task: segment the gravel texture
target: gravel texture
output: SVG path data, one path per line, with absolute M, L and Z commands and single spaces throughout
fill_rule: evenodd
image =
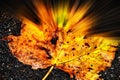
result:
M 115 57 L 113 61 L 112 62 L 112 66 L 104 71 L 101 71 L 100 73 L 101 77 L 105 80 L 120 80 L 120 47 L 117 52 L 116 50 L 116 52 Z
M 31 66 L 25 65 L 18 61 L 11 53 L 7 44 L 9 42 L 7 41 L 3 41 L 2 38 L 11 34 L 14 35 L 20 35 L 21 23 L 19 20 L 14 17 L 10 15 L 5 11 L 1 11 L 0 14 L 0 80 L 41 80 L 47 72 L 49 69 L 50 68 L 44 69 L 39 69 L 35 70 L 31 69 Z M 47 80 L 70 80 L 70 78 L 69 74 L 66 73 L 61 70 L 57 69 L 54 69 L 48 77 Z M 73 78 L 72 80 L 74 80 Z
M 6 11 L 2 11 L 2 9 L 0 12 L 0 80 L 41 80 L 45 74 L 46 74 L 49 69 L 50 68 L 44 69 L 39 69 L 35 70 L 31 69 L 31 66 L 25 65 L 18 61 L 10 52 L 9 48 L 7 44 L 8 43 L 7 41 L 3 41 L 1 38 L 2 38 L 11 34 L 15 35 L 17 35 L 15 36 L 20 35 L 21 23 L 18 19 L 12 16 L 8 13 Z M 104 71 L 102 71 L 100 72 L 101 78 L 103 78 L 105 80 L 120 80 L 120 50 L 119 48 L 116 52 L 115 58 L 112 63 L 112 66 Z M 70 79 L 70 78 L 69 74 L 66 73 L 61 70 L 57 69 L 54 69 L 48 77 L 47 80 L 76 80 L 74 79 Z

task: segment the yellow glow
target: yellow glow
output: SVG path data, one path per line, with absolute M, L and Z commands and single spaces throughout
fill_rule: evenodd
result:
M 97 24 L 96 22 L 98 19 L 93 14 L 87 15 L 89 16 L 84 17 L 87 12 L 91 7 L 93 3 L 91 0 L 85 3 L 78 7 L 78 5 L 77 0 L 76 0 L 71 9 L 68 9 L 70 5 L 68 0 L 62 3 L 62 2 L 58 4 L 58 5 L 54 7 L 53 8 L 51 4 L 45 5 L 44 0 L 35 0 L 34 3 L 35 7 L 37 10 L 37 14 L 41 20 L 41 24 L 36 24 L 24 17 L 20 17 L 23 19 L 23 27 L 21 30 L 21 35 L 19 36 L 13 36 L 11 35 L 6 38 L 12 40 L 9 44 L 9 46 L 11 50 L 13 55 L 19 59 L 19 61 L 23 62 L 24 64 L 31 65 L 33 69 L 42 68 L 46 68 L 50 66 L 58 68 L 63 70 L 69 73 L 72 78 L 73 74 L 75 75 L 77 80 L 95 80 L 99 77 L 98 73 L 102 70 L 105 70 L 106 68 L 111 66 L 111 63 L 114 58 L 115 52 L 118 49 L 115 47 L 113 47 L 118 45 L 119 41 L 108 38 L 103 37 L 99 35 L 89 36 L 85 36 L 89 33 L 88 31 L 91 27 Z M 50 41 L 57 35 L 58 39 L 55 45 Z

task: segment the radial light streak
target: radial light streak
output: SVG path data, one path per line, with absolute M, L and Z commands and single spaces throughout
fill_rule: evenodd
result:
M 101 70 L 105 70 L 106 68 L 111 66 L 111 62 L 114 58 L 115 51 L 117 50 L 116 46 L 118 45 L 118 41 L 117 40 L 113 40 L 109 38 L 102 37 L 101 35 L 88 36 L 89 32 L 90 29 L 98 23 L 99 17 L 95 16 L 94 17 L 94 13 L 90 13 L 89 15 L 86 15 L 91 7 L 94 3 L 92 0 L 87 1 L 80 5 L 79 6 L 80 0 L 75 0 L 72 7 L 70 9 L 70 0 L 62 0 L 58 1 L 50 0 L 48 2 L 43 0 L 33 0 L 34 8 L 35 6 L 37 16 L 39 17 L 40 21 L 41 24 L 37 24 L 23 16 L 23 14 L 19 15 L 21 19 L 22 17 L 23 23 L 23 27 L 21 31 L 21 35 L 19 36 L 13 36 L 11 35 L 6 38 L 13 41 L 9 42 L 9 46 L 11 50 L 13 55 L 17 57 L 19 60 L 25 64 L 31 65 L 33 69 L 42 68 L 46 68 L 50 66 L 58 68 L 63 70 L 69 73 L 72 78 L 74 73 L 74 76 L 75 74 L 77 80 L 95 80 L 99 78 L 98 74 Z

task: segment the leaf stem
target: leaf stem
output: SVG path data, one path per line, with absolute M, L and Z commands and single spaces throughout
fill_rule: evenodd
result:
M 49 70 L 46 74 L 42 79 L 42 80 L 46 80 L 46 79 L 53 69 L 54 67 L 55 66 L 51 66 Z

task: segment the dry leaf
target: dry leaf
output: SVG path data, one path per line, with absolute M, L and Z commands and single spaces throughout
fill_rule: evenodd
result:
M 93 2 L 89 1 L 83 4 L 81 4 L 77 10 L 77 3 L 76 1 L 70 11 L 68 8 L 69 6 L 69 0 L 68 1 L 63 3 L 63 5 L 61 1 L 58 5 L 58 7 L 56 7 L 48 6 L 47 8 L 43 1 L 36 0 L 35 5 L 38 11 L 38 15 L 41 20 L 41 24 L 36 24 L 34 23 L 30 20 L 20 15 L 20 16 L 23 20 L 22 30 L 21 31 L 21 35 L 19 36 L 15 36 L 11 35 L 7 37 L 7 39 L 12 41 L 8 44 L 13 55 L 19 59 L 19 61 L 23 62 L 24 64 L 31 65 L 33 69 L 44 68 L 46 68 L 50 66 L 53 66 L 69 73 L 72 78 L 73 74 L 74 74 L 77 80 L 94 80 L 98 79 L 99 75 L 98 74 L 101 70 L 105 70 L 106 68 L 111 66 L 111 62 L 114 58 L 114 56 L 116 49 L 117 48 L 113 47 L 118 45 L 118 42 L 114 40 L 108 39 L 110 38 L 105 38 L 101 36 L 85 36 L 90 32 L 86 31 L 92 26 L 96 24 L 97 18 L 91 14 L 90 15 L 83 18 L 83 17 L 87 12 L 90 8 Z

